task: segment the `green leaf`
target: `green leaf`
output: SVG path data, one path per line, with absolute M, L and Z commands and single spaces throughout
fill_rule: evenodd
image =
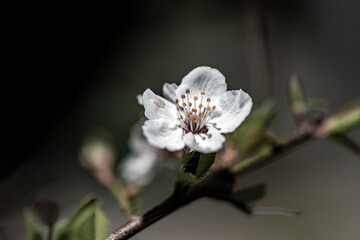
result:
M 259 106 L 253 110 L 243 123 L 234 132 L 227 135 L 228 140 L 232 142 L 236 148 L 240 150 L 243 154 L 244 153 L 254 150 L 252 149 L 261 142 L 266 136 L 266 132 L 277 112 L 277 106 L 275 102 L 271 100 L 267 100 Z
M 199 178 L 200 178 L 204 177 L 213 164 L 214 163 L 216 154 L 214 153 L 210 153 L 212 154 L 201 154 L 198 163 L 198 165 L 195 172 L 195 176 Z
M 186 173 L 180 172 L 177 175 L 177 182 L 181 184 L 181 185 L 185 187 L 186 186 L 191 186 L 199 182 L 201 180 L 194 175 L 190 173 Z
M 264 184 L 260 184 L 254 186 L 243 189 L 240 190 L 235 192 L 230 195 L 230 200 L 237 203 L 247 203 L 256 201 L 264 197 L 266 193 L 266 187 Z
M 58 240 L 102 240 L 107 236 L 108 228 L 109 223 L 105 215 L 102 211 L 99 204 L 97 199 L 93 196 L 88 196 L 90 197 L 85 198 L 67 224 L 65 224 L 62 228 L 58 230 Z
M 183 186 L 192 185 L 196 183 L 202 179 L 206 174 L 213 164 L 215 160 L 215 153 L 208 154 L 204 154 L 197 152 L 193 151 L 193 152 L 186 154 L 183 159 L 182 162 L 179 174 L 177 176 L 177 181 Z
M 324 121 L 322 125 L 317 131 L 316 135 L 324 137 L 330 135 L 345 134 L 354 128 L 360 125 L 360 99 L 357 99 L 348 106 L 348 107 L 329 117 Z
M 201 153 L 194 151 L 185 155 L 182 161 L 181 168 L 180 172 L 195 174 L 199 161 Z
M 291 109 L 294 115 L 298 118 L 304 117 L 306 114 L 308 110 L 308 104 L 303 85 L 300 79 L 297 75 L 294 75 L 290 77 L 288 84 L 288 93 L 291 106 Z
M 30 210 L 26 209 L 23 211 L 25 222 L 27 232 L 27 236 L 28 240 L 41 240 L 43 239 L 43 235 L 41 233 L 38 229 Z
M 271 156 L 274 150 L 277 146 L 277 142 L 274 142 L 271 138 L 267 138 L 262 141 L 253 153 L 248 155 L 240 161 L 234 164 L 230 169 L 230 171 L 234 174 L 238 174 L 252 168 L 255 168 L 260 165 L 265 161 L 266 161 L 269 156 Z

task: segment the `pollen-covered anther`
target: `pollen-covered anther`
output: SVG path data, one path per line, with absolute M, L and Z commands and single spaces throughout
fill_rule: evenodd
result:
M 215 110 L 216 108 L 216 106 L 212 106 L 212 110 Z
M 211 118 L 212 114 L 211 110 L 215 110 L 215 106 L 210 106 L 211 98 L 205 96 L 205 92 L 200 92 L 200 98 L 197 96 L 190 96 L 190 89 L 186 89 L 185 94 L 181 94 L 182 103 L 180 106 L 178 98 L 175 99 L 175 102 L 177 105 L 178 116 L 181 118 L 180 123 L 180 127 L 186 131 L 184 132 L 201 133 L 206 132 L 207 128 L 207 123 Z M 207 104 L 205 107 L 203 104 L 206 100 Z M 199 104 L 196 103 L 199 99 Z M 193 99 L 193 101 L 190 100 Z

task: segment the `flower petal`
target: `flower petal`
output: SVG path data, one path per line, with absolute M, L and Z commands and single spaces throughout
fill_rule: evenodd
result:
M 123 177 L 127 184 L 134 184 L 142 186 L 147 184 L 151 181 L 154 176 L 156 163 L 158 162 L 158 157 L 155 151 L 145 151 L 141 153 L 133 153 L 126 156 L 124 161 L 121 165 L 120 173 L 122 177 Z
M 245 119 L 249 114 L 251 110 L 252 106 L 252 99 L 248 94 L 241 90 L 234 90 L 232 91 L 228 91 L 220 96 L 216 101 L 218 106 L 216 106 L 220 108 L 221 115 L 210 120 L 215 126 L 214 127 L 220 131 L 218 132 L 224 133 L 233 132 Z
M 170 119 L 177 119 L 177 115 L 176 108 L 175 104 L 174 104 L 163 98 L 157 95 L 149 89 L 147 89 L 143 94 L 143 102 L 145 110 L 145 116 L 149 119 L 157 119 L 161 118 Z
M 175 92 L 178 87 L 178 85 L 174 83 L 170 84 L 169 83 L 165 83 L 163 86 L 162 91 L 163 91 L 163 95 L 164 97 L 172 102 L 174 102 L 176 97 L 176 93 Z
M 141 106 L 143 106 L 143 98 L 142 94 L 137 94 L 136 96 L 138 104 Z
M 155 147 L 163 149 L 166 149 L 170 151 L 176 151 L 182 149 L 185 145 L 182 139 L 183 134 L 183 130 L 178 127 L 177 120 L 172 121 L 165 119 L 156 119 L 152 120 L 147 120 L 142 127 L 144 136 L 145 136 L 150 144 Z
M 208 67 L 202 66 L 204 67 L 198 67 L 193 70 L 183 78 L 181 83 L 176 91 L 176 95 L 180 100 L 181 95 L 185 93 L 186 89 L 190 89 L 191 97 L 195 96 L 199 97 L 201 92 L 205 92 L 207 97 L 214 97 L 222 94 L 226 92 L 227 86 L 225 81 L 225 77 L 216 69 Z
M 218 132 L 209 132 L 205 134 L 197 134 L 187 133 L 184 137 L 185 144 L 196 151 L 203 153 L 211 153 L 216 152 L 222 148 L 224 143 L 226 139 L 223 135 Z

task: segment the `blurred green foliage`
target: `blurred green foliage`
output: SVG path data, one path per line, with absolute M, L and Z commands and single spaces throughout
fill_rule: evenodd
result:
M 107 219 L 105 215 L 101 209 L 98 200 L 93 196 L 89 196 L 84 199 L 70 220 L 60 228 L 58 229 L 58 233 L 57 240 L 101 240 L 105 238 L 108 232 L 108 228 L 109 224 Z
M 27 230 L 27 232 L 28 240 L 43 240 L 43 236 L 39 230 L 29 209 L 25 209 L 24 212 L 25 225 Z
M 250 114 L 240 126 L 234 132 L 227 134 L 227 139 L 238 149 L 242 156 L 243 156 L 255 151 L 254 150 L 265 141 L 268 142 L 269 140 L 273 141 L 266 133 L 272 121 L 276 115 L 277 111 L 277 104 L 271 100 L 267 100 L 259 106 L 253 110 Z

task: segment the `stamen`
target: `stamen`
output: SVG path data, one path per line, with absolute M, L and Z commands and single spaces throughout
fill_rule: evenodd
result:
M 196 101 L 200 100 L 198 96 L 193 96 L 193 103 L 190 99 L 190 89 L 186 89 L 184 94 L 181 95 L 182 104 L 180 106 L 178 97 L 174 100 L 177 106 L 177 113 L 179 122 L 179 127 L 183 129 L 185 133 L 190 132 L 197 134 L 203 134 L 207 132 L 208 128 L 208 121 L 212 119 L 213 110 L 215 110 L 217 106 L 210 106 L 211 98 L 205 98 L 205 92 L 200 92 L 201 98 L 198 106 Z M 203 104 L 204 97 L 206 100 L 207 104 L 205 107 Z

